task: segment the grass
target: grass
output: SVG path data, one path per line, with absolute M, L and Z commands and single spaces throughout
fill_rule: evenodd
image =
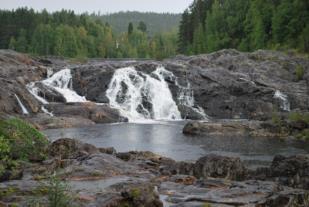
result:
M 17 173 L 17 169 L 20 167 L 20 163 L 27 161 L 40 161 L 44 160 L 47 156 L 47 152 L 48 140 L 37 130 L 33 126 L 22 120 L 17 118 L 13 118 L 5 120 L 0 120 L 0 179 L 9 179 Z M 10 173 L 9 177 L 3 175 Z
M 37 130 L 31 125 L 20 119 L 16 118 L 12 118 L 7 120 L 0 120 L 0 135 L 5 143 L 9 145 L 9 152 L 10 156 L 14 159 L 18 159 L 28 161 L 32 159 L 43 160 L 46 158 L 46 152 L 48 141 L 44 136 L 44 135 Z

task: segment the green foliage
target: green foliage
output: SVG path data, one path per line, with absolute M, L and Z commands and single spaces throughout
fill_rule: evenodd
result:
M 26 8 L 20 8 L 20 9 L 9 11 L 0 10 L 0 48 L 9 48 L 21 52 L 26 52 L 35 55 L 53 55 L 81 59 L 88 57 L 111 58 L 164 58 L 176 55 L 176 44 L 174 40 L 176 37 L 176 31 L 168 32 L 168 36 L 164 33 L 155 34 L 155 33 L 148 34 L 148 30 L 153 28 L 147 28 L 145 21 L 139 21 L 136 31 L 134 29 L 134 23 L 130 23 L 126 25 L 127 31 L 120 33 L 115 33 L 109 24 L 103 24 L 101 17 L 93 14 L 90 16 L 85 14 L 79 15 L 75 15 L 73 11 L 68 11 L 64 10 L 49 14 L 44 10 L 41 12 L 35 12 Z M 164 44 L 158 43 L 158 35 Z M 169 44 L 171 34 L 174 36 Z M 170 18 L 175 18 L 173 14 Z M 165 24 L 164 20 L 161 24 Z
M 123 33 L 127 32 L 128 26 L 130 22 L 132 23 L 135 28 L 137 28 L 142 20 L 147 26 L 147 31 L 151 37 L 159 33 L 164 33 L 177 28 L 179 24 L 181 16 L 180 14 L 163 13 L 145 12 L 128 11 L 126 12 L 121 12 L 109 14 L 102 15 L 98 14 L 91 14 L 91 17 L 101 20 L 108 23 L 116 35 L 119 35 Z
M 308 125 L 309 125 L 309 113 L 303 113 L 295 112 L 291 112 L 289 115 L 289 120 L 295 122 L 301 121 L 304 122 Z
M 146 24 L 142 21 L 140 21 L 138 26 L 137 29 L 143 32 L 147 32 L 147 28 Z
M 295 112 L 291 112 L 288 118 L 290 122 L 298 122 L 306 124 L 308 127 L 309 125 L 309 113 L 303 113 Z M 309 140 L 309 129 L 307 128 L 297 131 L 296 135 L 296 138 L 305 140 Z
M 282 125 L 282 121 L 279 115 L 275 112 L 273 112 L 272 115 L 272 123 L 278 126 L 281 126 Z
M 309 52 L 309 12 L 308 14 L 309 2 L 306 0 L 282 0 L 278 1 L 258 0 L 246 1 L 248 0 L 195 0 L 187 10 L 183 14 L 179 29 L 179 34 L 178 51 L 187 54 L 195 53 L 210 52 L 226 48 L 235 48 L 244 51 L 251 51 L 259 49 L 296 49 L 300 52 Z M 200 25 L 203 25 L 202 30 Z
M 133 199 L 138 199 L 141 195 L 141 190 L 137 188 L 133 188 L 132 190 L 131 188 L 130 195 Z
M 301 65 L 297 65 L 295 72 L 296 74 L 296 78 L 298 81 L 303 79 L 304 73 L 305 75 L 305 70 L 304 69 Z
M 8 153 L 8 155 L 11 159 L 20 160 L 43 160 L 46 156 L 46 150 L 48 143 L 47 139 L 37 130 L 32 126 L 20 119 L 16 118 L 12 118 L 7 120 L 0 120 L 0 135 L 2 138 L 2 148 L 1 153 Z
M 69 194 L 70 189 L 68 185 L 60 180 L 57 176 L 52 176 L 50 179 L 49 184 L 45 187 L 47 188 L 48 202 L 48 206 L 51 207 L 67 207 L 72 206 L 72 198 Z
M 1 135 L 0 138 L 0 177 L 4 173 L 6 169 L 11 168 L 11 167 L 13 163 L 12 159 L 10 158 L 11 148 L 8 140 L 6 139 Z
M 134 28 L 132 23 L 130 22 L 128 26 L 128 35 L 131 35 L 133 32 Z

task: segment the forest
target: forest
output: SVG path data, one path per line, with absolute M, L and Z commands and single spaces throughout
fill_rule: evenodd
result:
M 208 53 L 225 48 L 234 48 L 243 51 L 253 51 L 259 49 L 264 49 L 281 50 L 294 49 L 298 52 L 309 52 L 309 0 L 249 0 L 195 0 L 183 14 L 179 29 L 178 46 L 179 53 L 190 54 Z
M 51 55 L 76 58 L 94 57 L 107 58 L 150 58 L 161 59 L 172 56 L 176 53 L 177 45 L 177 29 L 153 34 L 150 36 L 148 32 L 148 26 L 145 22 L 141 21 L 136 24 L 130 23 L 127 26 L 127 31 L 116 33 L 108 23 L 103 21 L 100 15 L 92 14 L 90 15 L 86 14 L 77 15 L 72 11 L 64 10 L 52 13 L 49 13 L 45 10 L 37 12 L 32 9 L 24 8 L 20 8 L 12 11 L 0 10 L 0 48 L 7 48 L 26 53 L 30 53 L 34 55 Z
M 120 12 L 108 14 L 91 14 L 92 17 L 96 18 L 108 23 L 116 34 L 123 33 L 127 31 L 128 26 L 129 22 L 133 24 L 137 28 L 141 20 L 147 25 L 147 33 L 151 36 L 155 35 L 155 34 L 173 30 L 178 29 L 179 23 L 181 18 L 181 14 L 165 13 L 144 12 L 130 11 L 125 12 Z
M 12 11 L 0 10 L 0 48 L 10 49 L 35 55 L 51 55 L 75 58 L 97 57 L 102 58 L 147 58 L 162 59 L 180 54 L 192 55 L 211 52 L 226 48 L 233 48 L 242 51 L 253 51 L 259 49 L 284 50 L 294 50 L 301 53 L 309 53 L 309 0 L 232 0 L 194 0 L 187 10 L 181 15 L 175 14 L 165 14 L 133 12 L 123 12 L 102 15 L 93 13 L 76 14 L 72 11 L 66 10 L 50 13 L 45 10 L 39 12 L 26 8 L 20 8 Z

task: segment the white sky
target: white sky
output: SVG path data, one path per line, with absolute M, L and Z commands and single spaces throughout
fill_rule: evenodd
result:
M 160 12 L 181 13 L 190 5 L 193 0 L 0 0 L 0 9 L 14 9 L 20 7 L 26 7 L 32 8 L 39 11 L 45 8 L 49 11 L 55 11 L 63 9 L 68 9 L 73 10 L 77 13 L 82 13 L 87 11 L 90 13 L 94 11 L 96 12 L 100 11 L 102 13 L 111 13 L 121 11 L 147 11 Z

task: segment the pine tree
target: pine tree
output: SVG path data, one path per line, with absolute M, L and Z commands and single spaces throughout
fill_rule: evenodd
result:
M 131 21 L 128 26 L 128 34 L 131 35 L 132 34 L 134 29 L 133 24 Z
M 147 33 L 147 28 L 146 24 L 142 21 L 140 21 L 138 26 L 137 29 L 145 33 L 146 31 Z

